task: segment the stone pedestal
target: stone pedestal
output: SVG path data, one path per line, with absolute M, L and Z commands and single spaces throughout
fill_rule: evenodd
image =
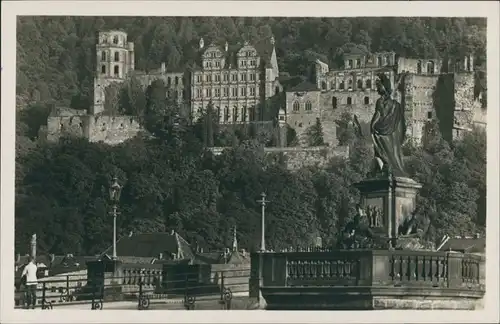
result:
M 384 234 L 392 241 L 397 239 L 400 226 L 406 221 L 412 218 L 415 207 L 417 193 L 422 186 L 411 178 L 395 177 L 394 178 L 378 179 L 368 179 L 355 184 L 355 187 L 361 192 L 361 205 L 363 210 L 367 211 L 374 207 L 378 208 L 381 212 L 380 219 L 376 222 L 376 227 L 380 227 Z M 366 216 L 370 216 L 368 212 Z

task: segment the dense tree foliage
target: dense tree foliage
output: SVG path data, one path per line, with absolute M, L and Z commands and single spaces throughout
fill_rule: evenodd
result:
M 393 50 L 405 56 L 429 57 L 475 53 L 477 65 L 485 61 L 485 21 L 480 19 L 448 18 L 263 18 L 200 17 L 196 18 L 134 17 L 20 17 L 18 21 L 18 57 L 17 94 L 23 111 L 17 114 L 16 147 L 16 251 L 26 254 L 30 235 L 37 232 L 41 251 L 56 253 L 95 254 L 107 248 L 111 243 L 112 227 L 107 189 L 114 174 L 124 184 L 118 221 L 119 236 L 133 232 L 154 232 L 175 229 L 192 242 L 212 249 L 230 245 L 232 227 L 237 224 L 240 244 L 252 250 L 258 246 L 260 229 L 260 207 L 257 201 L 262 191 L 268 193 L 267 224 L 267 239 L 272 249 L 309 245 L 319 236 L 325 244 L 335 244 L 340 230 L 355 213 L 354 208 L 359 196 L 352 184 L 363 179 L 368 170 L 372 153 L 366 125 L 357 123 L 351 115 L 345 113 L 338 122 L 337 134 L 342 145 L 350 145 L 350 158 L 334 158 L 324 170 L 313 167 L 291 172 L 279 160 L 267 159 L 262 146 L 276 144 L 278 138 L 273 128 L 251 126 L 222 128 L 215 122 L 213 109 L 204 112 L 198 123 L 190 124 L 173 100 L 165 99 L 165 84 L 156 80 L 144 91 L 134 78 L 122 87 L 108 89 L 108 97 L 116 98 L 105 107 L 109 114 L 124 113 L 142 117 L 147 130 L 155 137 L 140 136 L 114 147 L 75 138 L 64 138 L 57 143 L 48 143 L 37 135 L 54 105 L 69 105 L 75 108 L 88 108 L 91 102 L 95 53 L 95 31 L 109 29 L 125 29 L 135 46 L 138 70 L 154 69 L 164 60 L 168 69 L 185 69 L 193 64 L 199 37 L 203 36 L 207 42 L 228 40 L 231 44 L 246 38 L 251 41 L 275 35 L 279 67 L 293 76 L 310 73 L 310 60 L 316 58 L 337 66 L 344 52 L 354 49 L 360 51 Z M 423 184 L 419 199 L 418 219 L 428 238 L 437 240 L 444 234 L 467 234 L 484 231 L 486 179 L 486 135 L 477 130 L 458 141 L 449 144 L 440 137 L 435 124 L 430 123 L 423 147 L 405 146 L 406 162 L 411 176 Z M 314 144 L 322 144 L 321 124 L 313 126 Z M 287 142 L 290 147 L 297 144 L 296 133 L 288 127 Z M 213 156 L 206 146 L 229 147 L 219 156 Z
M 311 60 L 318 58 L 335 66 L 342 63 L 342 54 L 355 48 L 359 51 L 394 51 L 400 55 L 412 57 L 429 57 L 460 56 L 466 53 L 475 53 L 477 65 L 485 64 L 486 42 L 486 20 L 477 18 L 424 18 L 402 17 L 366 18 L 298 18 L 276 17 L 40 17 L 18 17 L 17 74 L 17 91 L 19 102 L 52 101 L 75 108 L 88 108 L 92 100 L 95 59 L 95 35 L 99 30 L 122 29 L 128 33 L 128 39 L 135 43 L 136 69 L 145 71 L 158 68 L 161 62 L 166 62 L 167 70 L 181 70 L 193 65 L 200 37 L 205 38 L 205 43 L 217 42 L 234 44 L 243 40 L 256 41 L 274 34 L 280 71 L 295 75 L 305 75 L 311 72 Z
M 74 138 L 64 138 L 58 143 L 34 142 L 22 135 L 24 151 L 18 151 L 16 179 L 16 249 L 22 253 L 27 252 L 29 236 L 34 232 L 38 233 L 41 250 L 56 253 L 94 254 L 109 246 L 112 233 L 112 223 L 107 189 L 113 175 L 117 175 L 123 185 L 118 224 L 120 237 L 131 232 L 151 232 L 175 229 L 190 241 L 209 248 L 221 248 L 230 245 L 232 227 L 237 224 L 241 246 L 251 249 L 258 247 L 260 228 L 260 207 L 258 201 L 261 192 L 266 192 L 270 201 L 267 207 L 267 238 L 269 246 L 274 249 L 309 245 L 319 236 L 325 244 L 334 245 L 341 229 L 355 214 L 354 207 L 360 196 L 352 184 L 363 179 L 368 172 L 373 152 L 366 138 L 353 137 L 349 159 L 333 158 L 326 169 L 311 167 L 292 172 L 282 164 L 266 157 L 262 145 L 256 140 L 244 140 L 215 157 L 203 147 L 203 133 L 196 133 L 196 126 L 167 120 L 164 124 L 159 124 L 156 138 L 139 137 L 114 147 Z M 486 138 L 484 132 L 476 131 L 451 144 L 441 138 L 435 124 L 430 124 L 424 147 L 407 147 L 407 165 L 412 177 L 423 184 L 419 199 L 418 219 L 428 238 L 436 241 L 444 234 L 456 235 L 484 232 L 485 200 Z M 349 122 L 343 132 L 355 132 L 355 125 Z

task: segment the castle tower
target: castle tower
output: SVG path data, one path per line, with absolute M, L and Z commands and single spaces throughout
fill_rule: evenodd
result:
M 98 33 L 96 48 L 96 76 L 94 80 L 94 104 L 91 113 L 98 114 L 104 110 L 104 88 L 112 82 L 121 82 L 125 81 L 130 72 L 135 69 L 134 43 L 127 41 L 127 33 L 120 31 L 113 30 Z

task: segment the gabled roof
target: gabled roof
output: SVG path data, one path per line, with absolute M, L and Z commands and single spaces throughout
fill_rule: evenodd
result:
M 230 264 L 248 264 L 250 263 L 250 259 L 249 258 L 244 256 L 239 251 L 235 251 L 233 252 L 232 252 L 230 257 L 227 263 Z
M 287 92 L 300 92 L 315 91 L 319 91 L 318 87 L 310 82 L 306 80 L 299 84 L 287 90 Z
M 173 232 L 174 233 L 155 233 L 137 234 L 121 238 L 117 243 L 116 247 L 119 258 L 127 257 L 156 258 L 162 253 L 166 258 L 170 258 L 172 254 L 178 255 L 182 258 L 193 258 L 193 253 L 189 243 L 177 233 Z M 112 252 L 112 247 L 110 247 L 101 254 L 106 254 L 110 255 Z
M 201 62 L 203 55 L 207 49 L 215 47 L 221 51 L 225 57 L 226 63 L 226 70 L 230 66 L 233 68 L 237 66 L 237 52 L 245 46 L 251 46 L 255 48 L 262 61 L 263 61 L 266 67 L 270 66 L 271 57 L 273 52 L 274 46 L 271 40 L 272 36 L 267 38 L 264 38 L 254 43 L 250 42 L 247 44 L 244 42 L 240 42 L 233 44 L 228 43 L 228 51 L 225 50 L 225 44 L 211 43 L 198 51 L 198 57 L 194 65 L 193 69 L 198 69 L 202 66 Z
M 480 253 L 485 252 L 486 245 L 485 238 L 451 238 L 439 249 L 442 251 L 454 251 L 474 253 Z

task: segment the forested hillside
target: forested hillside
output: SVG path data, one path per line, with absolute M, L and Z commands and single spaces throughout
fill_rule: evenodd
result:
M 128 33 L 128 39 L 135 43 L 136 70 L 157 69 L 161 62 L 166 62 L 168 69 L 181 69 L 191 65 L 197 49 L 199 38 L 203 37 L 207 45 L 210 41 L 236 43 L 245 39 L 251 42 L 274 34 L 280 71 L 295 75 L 304 74 L 310 65 L 308 60 L 312 57 L 319 57 L 335 66 L 339 64 L 343 52 L 356 45 L 371 51 L 392 50 L 403 56 L 429 58 L 448 55 L 457 56 L 473 52 L 476 56 L 476 64 L 480 65 L 485 62 L 486 36 L 486 19 L 446 18 L 330 18 L 204 17 L 19 17 L 17 29 L 18 34 L 17 57 L 18 70 L 17 79 L 17 91 L 20 102 L 29 103 L 36 101 L 55 101 L 60 105 L 70 105 L 75 108 L 89 108 L 94 69 L 96 32 L 109 29 L 122 29 Z
M 139 137 L 115 147 L 68 138 L 52 144 L 37 138 L 38 127 L 46 121 L 47 104 L 70 105 L 75 108 L 88 108 L 92 88 L 95 32 L 104 29 L 124 29 L 136 46 L 136 68 L 143 70 L 155 68 L 164 60 L 168 69 L 189 67 L 201 36 L 208 42 L 222 40 L 236 42 L 246 38 L 253 40 L 273 34 L 276 40 L 280 70 L 295 75 L 306 73 L 310 56 L 319 56 L 333 64 L 338 64 L 343 52 L 352 46 L 364 46 L 372 51 L 393 50 L 405 56 L 429 57 L 475 53 L 478 66 L 485 61 L 485 21 L 480 19 L 360 18 L 345 19 L 227 18 L 166 18 L 22 17 L 18 25 L 18 71 L 17 82 L 18 100 L 29 105 L 17 114 L 16 161 L 16 252 L 27 253 L 30 234 L 37 232 L 40 252 L 86 254 L 96 253 L 111 245 L 112 229 L 107 188 L 113 175 L 117 175 L 124 186 L 118 220 L 119 236 L 137 232 L 176 230 L 192 242 L 208 248 L 221 248 L 230 244 L 232 226 L 237 225 L 241 247 L 252 249 L 258 247 L 260 228 L 260 209 L 256 201 L 263 190 L 268 194 L 267 224 L 268 246 L 275 249 L 309 245 L 319 235 L 326 246 L 335 244 L 339 231 L 353 214 L 358 195 L 351 185 L 364 177 L 372 156 L 370 142 L 356 138 L 349 114 L 339 121 L 339 135 L 343 144 L 351 145 L 350 159 L 333 159 L 327 169 L 309 168 L 292 173 L 283 166 L 281 155 L 272 160 L 264 155 L 261 140 L 230 141 L 233 148 L 216 157 L 204 149 L 207 130 L 182 121 L 174 128 L 172 107 L 159 98 L 148 96 L 147 107 L 165 107 L 145 120 L 156 139 Z M 423 148 L 405 147 L 406 163 L 411 176 L 423 184 L 419 201 L 418 218 L 427 238 L 437 240 L 444 234 L 455 235 L 484 232 L 486 179 L 486 134 L 477 130 L 454 144 L 444 141 L 431 122 Z

